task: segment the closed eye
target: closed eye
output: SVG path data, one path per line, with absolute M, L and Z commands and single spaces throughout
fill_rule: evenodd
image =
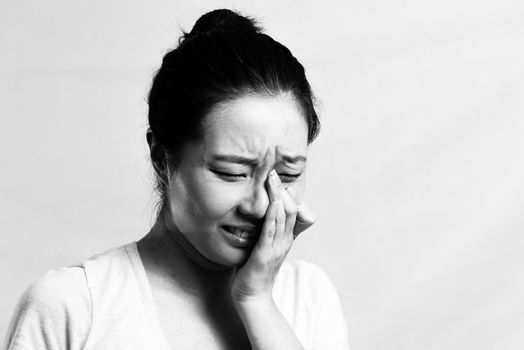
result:
M 278 174 L 282 182 L 287 183 L 296 181 L 302 174 L 290 174 L 280 173 Z
M 231 182 L 243 180 L 248 175 L 240 173 L 239 174 L 235 173 L 221 172 L 223 171 L 214 170 L 210 170 L 214 173 L 219 177 L 227 181 Z

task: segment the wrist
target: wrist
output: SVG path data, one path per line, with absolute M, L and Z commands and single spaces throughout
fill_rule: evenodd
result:
M 234 298 L 233 302 L 236 309 L 238 313 L 248 312 L 267 311 L 276 306 L 273 299 L 272 295 L 259 295 L 257 296 L 246 296 Z
M 238 314 L 243 323 L 253 349 L 255 350 L 266 349 L 297 349 L 304 350 L 294 331 L 287 322 L 271 295 L 267 296 L 251 297 L 235 301 L 234 304 Z

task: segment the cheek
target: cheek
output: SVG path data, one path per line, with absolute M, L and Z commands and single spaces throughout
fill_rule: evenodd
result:
M 239 197 L 237 192 L 232 187 L 225 183 L 221 183 L 208 179 L 204 176 L 195 176 L 187 178 L 179 187 L 177 194 L 173 194 L 176 198 L 171 198 L 176 201 L 184 202 L 184 206 L 178 206 L 179 213 L 187 217 L 191 217 L 194 225 L 204 224 L 221 218 L 237 206 Z

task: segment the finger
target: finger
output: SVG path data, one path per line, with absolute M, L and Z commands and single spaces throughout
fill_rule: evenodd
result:
M 297 205 L 299 205 L 301 204 L 301 200 L 300 196 L 297 191 L 293 186 L 290 186 L 286 188 L 286 190 L 289 195 L 294 201 Z
M 289 241 L 293 241 L 293 235 L 294 227 L 296 222 L 296 218 L 298 207 L 296 203 L 285 189 L 281 191 L 281 196 L 284 207 L 284 209 L 286 216 L 285 230 L 285 234 L 283 238 Z
M 266 213 L 259 240 L 260 244 L 264 247 L 269 247 L 272 245 L 274 237 L 276 230 L 276 224 L 275 226 L 277 214 L 280 209 L 280 201 L 272 201 L 269 205 Z
M 294 228 L 293 233 L 295 237 L 308 228 L 316 222 L 316 216 L 314 212 L 308 207 L 304 204 L 302 204 L 302 199 L 294 187 L 291 186 L 286 189 L 289 195 L 295 202 L 298 206 L 297 211 L 296 220 Z
M 281 241 L 285 231 L 285 215 L 284 206 L 281 199 L 281 192 L 283 188 L 277 173 L 273 168 L 268 175 L 268 195 L 271 203 L 275 203 L 276 208 L 275 212 L 274 221 L 274 234 L 272 238 L 273 239 L 272 243 Z
M 284 208 L 284 206 L 282 200 L 275 201 L 278 205 L 278 209 L 276 214 L 275 225 L 275 234 L 273 240 L 273 244 L 282 242 L 285 238 L 286 232 L 286 214 Z
M 279 178 L 278 175 L 274 169 L 273 168 L 268 175 L 267 183 L 267 187 L 269 200 L 270 202 L 273 201 L 280 200 L 281 194 L 281 183 Z

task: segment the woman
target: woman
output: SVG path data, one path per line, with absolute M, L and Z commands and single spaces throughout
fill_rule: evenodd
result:
M 295 237 L 314 222 L 314 216 L 300 201 L 304 190 L 307 151 L 318 132 L 319 124 L 313 105 L 312 94 L 301 65 L 284 46 L 262 33 L 252 20 L 228 10 L 217 10 L 201 16 L 190 33 L 183 36 L 178 47 L 165 55 L 160 69 L 154 78 L 149 97 L 149 126 L 147 140 L 161 198 L 159 214 L 153 228 L 140 240 L 95 256 L 80 264 L 52 271 L 28 289 L 17 308 L 7 338 L 7 349 L 347 349 L 345 325 L 336 293 L 328 278 L 317 266 L 304 262 L 283 262 Z

